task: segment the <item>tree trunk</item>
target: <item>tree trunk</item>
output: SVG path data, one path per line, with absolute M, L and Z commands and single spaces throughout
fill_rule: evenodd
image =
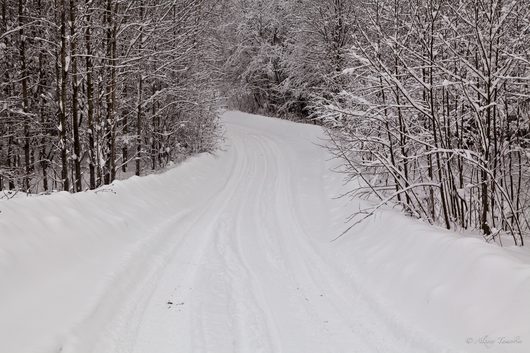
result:
M 76 30 L 75 23 L 76 19 L 75 10 L 75 0 L 70 0 L 70 48 L 72 80 L 72 124 L 74 141 L 74 151 L 75 157 L 73 158 L 75 173 L 74 192 L 82 191 L 81 158 L 81 150 L 79 133 L 78 102 L 78 87 L 79 89 L 77 74 L 76 41 Z
M 19 32 L 20 38 L 20 46 L 19 48 L 21 64 L 21 74 L 22 96 L 22 110 L 24 114 L 23 118 L 24 124 L 24 158 L 25 164 L 24 187 L 25 191 L 29 193 L 30 187 L 30 178 L 31 172 L 30 151 L 29 110 L 28 85 L 28 77 L 26 51 L 26 40 L 24 32 L 24 18 L 25 16 L 24 11 L 25 5 L 24 0 L 18 0 L 18 23 L 20 28 Z
M 67 73 L 66 58 L 67 54 L 66 23 L 66 9 L 65 0 L 60 0 L 60 34 L 61 38 L 60 55 L 60 97 L 59 106 L 60 139 L 61 161 L 62 166 L 61 173 L 62 182 L 64 191 L 69 191 L 68 165 L 67 150 L 67 126 L 66 113 L 67 91 Z
M 91 12 L 89 8 L 91 6 L 92 0 L 85 0 L 85 5 L 87 8 L 85 36 L 86 56 L 86 74 L 87 108 L 88 139 L 89 170 L 89 186 L 91 190 L 96 188 L 96 164 L 95 160 L 96 156 L 95 147 L 95 135 L 96 133 L 94 123 L 94 108 L 93 85 L 93 72 L 91 40 L 91 28 L 92 24 L 91 17 Z

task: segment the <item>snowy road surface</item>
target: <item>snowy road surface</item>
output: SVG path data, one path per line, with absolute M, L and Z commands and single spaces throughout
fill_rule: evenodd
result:
M 328 153 L 318 146 L 323 135 L 319 128 L 238 113 L 227 113 L 223 118 L 226 128 L 226 146 L 214 156 L 204 155 L 190 160 L 164 174 L 118 182 L 110 189 L 73 197 L 63 193 L 49 197 L 15 200 L 0 204 L 1 217 L 11 217 L 9 221 L 0 221 L 0 276 L 7 289 L 0 296 L 0 353 L 69 352 L 274 353 L 392 353 L 482 351 L 482 345 L 475 341 L 483 334 L 498 335 L 495 327 L 489 327 L 478 318 L 455 307 L 463 315 L 457 318 L 447 305 L 445 291 L 452 288 L 414 275 L 422 273 L 422 266 L 414 262 L 399 273 L 421 283 L 404 295 L 395 289 L 410 286 L 406 281 L 397 287 L 391 287 L 394 267 L 402 267 L 399 262 L 373 264 L 389 250 L 372 248 L 367 237 L 361 244 L 370 255 L 363 260 L 350 251 L 359 240 L 346 239 L 330 242 L 342 229 L 345 212 L 339 208 L 345 201 L 331 199 L 339 190 L 342 177 L 331 172 Z M 520 269 L 514 289 L 528 291 L 528 265 L 485 244 L 479 257 L 488 252 L 507 270 Z M 484 315 L 503 313 L 517 321 L 507 334 L 520 335 L 528 332 L 521 315 L 528 314 L 528 304 L 520 304 L 518 314 L 505 307 Z M 426 226 L 407 220 L 399 214 L 390 213 L 388 222 L 401 222 L 408 233 L 425 233 Z M 461 244 L 449 235 L 439 234 L 437 239 L 458 256 Z M 521 336 L 522 342 L 504 345 L 502 352 L 522 352 L 528 348 L 530 337 Z M 445 326 L 473 327 L 468 317 L 475 317 L 480 327 L 476 332 L 461 332 L 461 337 Z M 414 295 L 428 297 L 437 307 L 430 307 Z M 427 313 L 408 311 L 409 307 L 426 307 Z M 426 324 L 425 315 L 436 315 L 433 320 L 443 322 Z M 468 247 L 461 255 L 468 258 L 474 254 Z M 380 219 L 371 222 L 374 227 L 386 223 Z M 474 247 L 482 247 L 479 241 L 468 239 Z M 373 268 L 375 273 L 363 273 L 361 268 Z M 500 320 L 504 329 L 509 320 Z M 430 282 L 423 293 L 423 282 Z M 391 284 L 381 287 L 379 281 Z

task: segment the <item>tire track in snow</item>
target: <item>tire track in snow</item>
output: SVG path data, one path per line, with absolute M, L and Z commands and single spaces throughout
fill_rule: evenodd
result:
M 249 180 L 253 180 L 257 170 L 255 163 L 245 155 L 240 158 L 242 172 L 237 194 L 233 195 L 230 200 L 231 207 L 220 211 L 221 215 L 218 224 L 215 241 L 215 254 L 209 254 L 217 258 L 215 262 L 220 264 L 226 272 L 230 297 L 226 304 L 226 313 L 230 320 L 232 332 L 227 334 L 233 336 L 232 345 L 229 350 L 219 345 L 219 335 L 209 339 L 216 342 L 212 345 L 212 349 L 202 351 L 223 352 L 269 352 L 274 351 L 271 344 L 272 340 L 266 328 L 267 324 L 264 318 L 264 313 L 257 299 L 248 287 L 253 285 L 249 281 L 249 273 L 231 239 L 236 234 L 240 233 L 239 218 L 247 207 L 244 202 L 246 193 L 249 185 Z M 201 315 L 199 320 L 203 331 L 211 319 L 212 311 L 203 311 L 206 315 Z M 252 136 L 245 136 L 243 140 L 249 141 Z M 203 280 L 197 277 L 198 281 Z
M 212 180 L 219 184 L 183 214 L 168 220 L 147 245 L 141 262 L 131 265 L 138 272 L 123 276 L 123 287 L 104 298 L 118 306 L 117 310 L 98 310 L 95 315 L 107 315 L 110 323 L 98 334 L 81 335 L 83 342 L 94 340 L 93 352 L 222 353 L 369 353 L 438 352 L 435 348 L 416 338 L 407 329 L 392 323 L 362 291 L 362 286 L 334 264 L 333 259 L 325 249 L 329 244 L 319 243 L 314 233 L 327 228 L 311 228 L 306 220 L 313 215 L 319 219 L 313 223 L 326 222 L 327 214 L 323 181 L 320 169 L 309 175 L 297 162 L 302 153 L 317 151 L 317 147 L 305 150 L 296 149 L 287 136 L 279 135 L 250 126 L 242 120 L 228 122 L 228 140 L 231 146 L 219 155 L 216 166 L 231 165 L 220 174 L 213 167 L 202 170 L 204 181 Z M 305 205 L 297 187 L 298 183 L 309 186 L 311 204 Z M 304 218 L 299 207 L 311 214 Z M 117 302 L 120 295 L 126 298 L 122 304 Z M 201 193 L 201 185 L 197 183 L 195 192 Z
M 366 297 L 362 287 L 333 264 L 333 258 L 325 257 L 320 249 L 330 244 L 317 244 L 314 238 L 309 233 L 305 223 L 300 215 L 300 208 L 295 206 L 301 204 L 300 195 L 291 187 L 295 184 L 295 179 L 300 179 L 303 175 L 295 176 L 294 165 L 286 162 L 283 169 L 282 187 L 283 191 L 277 193 L 282 200 L 278 204 L 289 205 L 285 209 L 288 213 L 287 219 L 295 220 L 291 222 L 286 221 L 282 223 L 290 226 L 291 237 L 282 238 L 292 242 L 285 249 L 304 249 L 297 252 L 297 259 L 303 263 L 303 268 L 314 286 L 310 291 L 319 303 L 312 308 L 308 304 L 308 310 L 314 312 L 317 317 L 321 317 L 319 311 L 323 312 L 325 317 L 331 311 L 335 313 L 339 323 L 332 331 L 337 331 L 345 327 L 360 338 L 353 351 L 358 352 L 376 351 L 402 353 L 404 348 L 408 352 L 440 352 L 446 350 L 439 342 L 435 342 L 397 321 L 386 313 L 372 300 Z M 280 142 L 266 144 L 272 151 L 271 155 L 282 156 L 286 155 L 282 151 L 288 150 L 287 146 L 280 146 Z M 352 351 L 351 345 L 349 345 L 333 352 Z M 324 306 L 329 306 L 328 312 L 320 309 Z M 314 295 L 320 292 L 327 295 Z
M 62 352 L 79 352 L 78 347 L 92 347 L 94 352 L 110 351 L 115 352 L 133 352 L 139 333 L 144 327 L 144 316 L 159 286 L 164 283 L 163 278 L 175 260 L 184 262 L 191 257 L 189 261 L 190 267 L 187 272 L 189 277 L 195 268 L 194 264 L 204 255 L 200 252 L 205 247 L 194 239 L 191 249 L 194 255 L 183 254 L 183 248 L 193 234 L 193 229 L 203 225 L 205 214 L 215 213 L 217 203 L 227 203 L 223 198 L 223 193 L 227 188 L 235 192 L 235 187 L 228 187 L 234 183 L 232 177 L 239 174 L 237 169 L 241 167 L 238 161 L 237 150 L 234 155 L 230 160 L 231 166 L 223 184 L 211 198 L 197 204 L 191 209 L 172 217 L 164 224 L 155 226 L 153 235 L 148 236 L 138 251 L 138 256 L 131 255 L 131 263 L 124 266 L 122 273 L 117 274 L 111 289 L 101 300 L 99 306 L 95 308 L 91 316 L 86 319 L 71 333 L 62 348 Z M 105 327 L 93 326 L 102 321 L 110 321 Z M 207 236 L 212 232 L 203 232 L 206 244 Z

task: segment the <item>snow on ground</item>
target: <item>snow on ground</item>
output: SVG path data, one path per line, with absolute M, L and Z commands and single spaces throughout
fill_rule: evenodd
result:
M 226 127 L 226 147 L 214 155 L 200 155 L 163 174 L 119 182 L 97 191 L 72 195 L 60 193 L 45 197 L 19 198 L 0 202 L 0 353 L 63 352 L 110 352 L 323 353 L 530 352 L 530 265 L 525 256 L 477 240 L 459 236 L 419 223 L 391 210 L 382 211 L 335 242 L 329 242 L 343 230 L 345 217 L 359 205 L 331 198 L 342 190 L 342 177 L 329 170 L 334 163 L 319 145 L 324 136 L 320 128 L 230 111 L 223 116 Z

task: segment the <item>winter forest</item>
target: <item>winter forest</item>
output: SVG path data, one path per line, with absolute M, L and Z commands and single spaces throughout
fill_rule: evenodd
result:
M 220 106 L 326 126 L 334 154 L 343 160 L 351 177 L 359 179 L 360 186 L 349 195 L 378 201 L 376 206 L 360 209 L 353 215 L 356 220 L 371 216 L 382 205 L 393 204 L 411 216 L 451 229 L 479 229 L 489 241 L 501 234 L 509 234 L 519 246 L 530 233 L 530 7 L 527 0 L 191 0 L 1 0 L 0 17 L 0 189 L 36 193 L 58 190 L 77 192 L 100 187 L 124 176 L 148 174 L 189 155 L 213 150 L 222 134 L 217 117 Z
M 529 353 L 530 343 L 530 0 L 0 0 L 0 353 L 491 353 Z

